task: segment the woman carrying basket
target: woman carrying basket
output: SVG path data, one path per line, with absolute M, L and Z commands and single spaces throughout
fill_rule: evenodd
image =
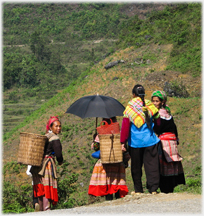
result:
M 143 193 L 142 180 L 141 182 L 142 172 L 142 167 L 144 163 L 145 174 L 146 173 L 147 184 L 148 191 L 152 194 L 156 194 L 159 186 L 159 163 L 158 158 L 157 143 L 160 141 L 155 134 L 153 129 L 152 117 L 158 117 L 158 110 L 153 104 L 150 100 L 144 99 L 145 94 L 145 90 L 142 85 L 136 84 L 132 91 L 133 99 L 129 101 L 127 106 L 124 112 L 124 117 L 122 123 L 120 140 L 122 145 L 122 149 L 126 149 L 125 143 L 128 141 L 129 152 L 131 157 L 131 172 L 135 191 L 130 194 L 138 194 Z
M 51 208 L 51 204 L 56 205 L 58 201 L 57 183 L 56 166 L 55 157 L 57 160 L 59 165 L 63 164 L 62 147 L 59 137 L 57 136 L 61 131 L 61 123 L 57 117 L 58 116 L 52 116 L 54 117 L 50 117 L 49 121 L 47 122 L 46 129 L 46 135 L 48 139 L 48 141 L 45 145 L 43 162 L 41 167 L 32 166 L 31 171 L 33 177 L 33 181 L 34 197 L 38 197 L 38 201 L 40 206 L 40 211 L 44 211 L 52 209 Z
M 167 97 L 165 92 L 157 90 L 152 93 L 151 99 L 153 103 L 159 111 L 160 116 L 155 122 L 154 130 L 159 137 L 161 141 L 158 147 L 159 154 L 160 174 L 160 188 L 161 192 L 168 193 L 172 193 L 175 187 L 180 184 L 185 184 L 185 180 L 183 168 L 181 163 L 182 159 L 178 152 L 177 145 L 179 145 L 177 128 L 175 123 L 173 117 L 170 112 L 170 108 L 166 105 Z
M 122 161 L 121 163 L 103 164 L 100 158 L 99 158 L 94 167 L 89 186 L 88 193 L 90 195 L 90 199 L 100 196 L 105 196 L 106 200 L 113 200 L 113 194 L 115 194 L 115 198 L 117 199 L 126 196 L 128 192 L 128 189 L 126 185 L 125 168 L 125 166 Z M 97 134 L 95 134 L 94 137 L 95 141 L 100 142 L 99 138 Z M 112 122 L 117 122 L 117 121 L 116 117 L 111 117 Z M 109 124 L 111 123 L 110 119 L 103 119 L 103 121 L 105 121 Z M 93 147 L 93 142 L 92 144 L 92 149 Z M 93 201 L 91 199 L 90 203 Z

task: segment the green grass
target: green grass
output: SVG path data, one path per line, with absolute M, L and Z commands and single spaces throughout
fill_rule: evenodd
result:
M 173 49 L 170 55 L 169 63 L 166 70 L 173 70 L 180 71 L 183 73 L 191 72 L 189 73 L 194 77 L 200 76 L 201 72 L 201 3 L 185 3 L 183 4 L 175 4 L 171 7 L 167 6 L 163 11 L 156 12 L 156 11 L 149 15 L 148 19 L 144 20 L 139 20 L 137 16 L 123 23 L 120 35 L 120 41 L 117 42 L 120 46 L 124 48 L 128 46 L 133 46 L 137 45 L 139 47 L 153 43 L 158 44 L 174 44 Z M 145 36 L 151 35 L 151 37 L 148 41 Z M 149 56 L 154 61 L 156 56 Z
M 40 99 L 45 99 L 43 93 L 48 94 L 50 89 L 46 86 L 44 88 L 26 89 L 16 90 L 15 94 L 5 93 L 7 98 L 17 96 L 18 100 L 10 106 L 8 111 L 15 111 L 20 112 L 16 105 L 21 102 L 25 107 L 30 103 L 37 103 L 36 107 L 40 105 L 39 109 L 34 111 L 15 127 L 7 133 L 4 134 L 4 147 L 9 153 L 8 157 L 16 157 L 18 145 L 19 132 L 28 128 L 37 133 L 44 134 L 44 125 L 48 116 L 53 114 L 58 115 L 62 121 L 62 133 L 60 137 L 63 149 L 63 155 L 66 162 L 64 167 L 58 167 L 58 173 L 67 173 L 60 180 L 60 186 L 62 189 L 63 198 L 57 208 L 66 208 L 88 204 L 88 197 L 87 193 L 89 182 L 96 160 L 91 157 L 92 150 L 90 148 L 95 122 L 95 118 L 85 119 L 81 119 L 73 115 L 63 113 L 73 101 L 85 95 L 87 86 L 93 85 L 88 94 L 94 93 L 95 91 L 115 97 L 125 105 L 131 96 L 130 84 L 132 86 L 130 79 L 141 79 L 144 83 L 145 74 L 142 74 L 145 65 L 140 65 L 139 68 L 131 65 L 121 65 L 105 72 L 101 72 L 104 62 L 94 65 L 83 71 L 83 64 L 85 68 L 89 63 L 84 60 L 82 65 L 78 66 L 82 72 L 77 79 L 71 82 L 59 93 L 53 90 L 50 94 L 50 98 L 46 98 L 44 102 Z M 178 128 L 180 143 L 178 147 L 180 155 L 184 157 L 182 162 L 187 183 L 186 186 L 178 186 L 175 191 L 195 193 L 201 194 L 201 122 L 202 118 L 201 111 L 201 98 L 197 97 L 189 98 L 168 98 L 168 102 Z M 12 194 L 12 198 L 7 199 L 8 205 L 5 207 L 4 212 L 8 211 L 9 205 L 9 200 L 16 198 L 23 200 L 23 189 L 10 185 L 10 183 L 21 184 L 26 187 L 24 174 L 26 170 L 26 166 L 21 167 L 15 163 L 8 163 L 4 161 L 5 168 L 4 179 L 5 187 L 8 197 Z M 21 205 L 14 199 L 11 212 L 27 212 L 32 211 L 32 199 L 28 189 L 25 196 L 27 209 Z M 64 49 L 63 60 L 67 70 L 74 66 L 82 60 L 84 56 L 80 56 L 80 61 L 76 62 L 78 57 L 76 56 L 66 64 L 66 47 L 60 44 L 60 49 Z M 134 190 L 130 170 L 130 168 L 126 168 L 126 181 L 130 192 Z M 63 190 L 67 190 L 70 180 L 76 180 L 73 185 L 78 187 L 68 196 L 63 194 Z M 185 17 L 192 6 L 190 3 L 187 8 L 179 8 L 174 12 L 178 15 L 183 13 Z M 97 45 L 95 53 L 99 56 L 101 48 L 107 51 L 110 44 L 106 41 L 100 45 L 106 47 L 104 48 Z M 156 62 L 153 52 L 146 49 L 145 57 Z M 89 44 L 83 48 L 79 48 L 82 44 L 80 41 L 77 46 L 78 50 L 71 50 L 74 54 L 88 48 Z M 167 19 L 166 15 L 169 13 L 169 9 L 154 16 L 161 15 L 161 19 Z M 148 26 L 148 21 L 140 21 L 141 27 L 143 32 Z M 119 79 L 113 81 L 111 77 L 112 72 L 118 72 Z M 187 15 L 192 16 L 192 13 L 198 12 L 198 5 L 195 3 L 195 8 Z M 163 35 L 157 35 L 162 45 L 166 40 Z M 145 194 L 148 193 L 145 187 L 146 182 L 144 173 L 142 179 Z M 157 23 L 162 25 L 162 29 L 169 23 L 161 20 Z M 106 57 L 105 61 L 112 61 L 116 54 Z M 131 54 L 135 55 L 138 47 L 134 44 Z M 158 27 L 156 23 L 149 31 L 157 31 Z M 130 36 L 126 31 L 124 42 L 126 43 Z M 104 197 L 101 197 L 97 202 L 104 201 Z M 55 88 L 57 84 L 53 84 L 52 88 L 59 90 L 59 88 Z M 15 148 L 15 152 L 10 152 L 10 148 Z M 69 202 L 65 202 L 64 197 L 68 198 Z M 5 104 L 12 102 L 6 99 Z M 40 16 L 39 9 L 35 13 Z M 155 41 L 148 40 L 148 44 Z M 91 53 L 85 50 L 86 55 Z M 127 56 L 131 51 L 126 51 Z M 44 19 L 41 24 L 45 24 Z M 137 37 L 132 37 L 135 41 Z M 79 183 L 83 183 L 83 188 Z M 83 42 L 83 46 L 87 43 Z M 29 98 L 25 98 L 27 94 Z M 118 118 L 120 122 L 122 118 Z M 16 41 L 20 40 L 17 37 Z M 57 81 L 63 78 L 62 76 Z M 76 172 L 79 175 L 75 176 Z M 132 27 L 139 27 L 134 25 Z

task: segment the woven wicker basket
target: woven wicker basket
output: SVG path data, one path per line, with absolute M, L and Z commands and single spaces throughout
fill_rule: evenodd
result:
M 121 147 L 120 138 L 120 134 L 106 135 L 104 134 L 100 135 L 99 133 L 100 147 L 100 155 L 102 163 L 118 163 L 123 161 L 123 159 Z
M 46 136 L 42 135 L 35 134 L 31 133 L 22 132 L 21 134 L 20 132 L 20 140 L 18 156 L 18 163 L 23 163 L 21 164 L 36 166 L 40 166 L 42 162 L 44 152 L 44 148 L 45 144 L 48 139 Z

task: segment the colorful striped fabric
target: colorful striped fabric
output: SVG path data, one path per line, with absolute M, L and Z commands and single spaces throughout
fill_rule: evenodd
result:
M 163 159 L 161 154 L 159 154 L 160 170 L 160 174 L 163 176 L 178 176 L 178 175 L 183 173 L 184 172 L 183 169 L 181 161 L 173 162 L 168 162 L 168 163 Z
M 58 201 L 57 183 L 57 179 L 53 176 L 53 169 L 56 169 L 56 166 L 53 167 L 51 161 L 48 161 L 46 167 L 45 166 L 44 176 L 37 175 L 39 174 L 37 173 L 32 173 L 33 177 L 33 183 L 34 195 L 35 197 L 39 197 L 45 195 L 46 198 L 51 200 L 52 205 L 56 205 Z M 48 159 L 46 158 L 44 158 L 44 161 Z
M 124 117 L 125 117 L 129 118 L 131 122 L 135 124 L 136 127 L 140 128 L 145 122 L 145 115 L 142 108 L 143 106 L 143 102 L 140 97 L 135 97 L 137 98 L 134 98 L 130 101 L 129 101 L 127 106 L 124 112 L 123 111 Z M 145 98 L 145 107 L 147 108 L 150 118 L 154 116 L 158 111 L 158 110 L 150 100 L 146 100 Z
M 165 133 L 159 136 L 159 138 L 161 141 L 164 154 L 165 158 L 166 158 L 167 162 L 171 162 L 180 161 L 183 159 L 178 153 L 177 145 L 177 141 L 176 141 L 177 139 L 175 135 L 175 134 L 168 132 L 169 133 Z
M 53 170 L 51 169 L 56 169 L 56 165 L 54 168 L 52 165 L 50 161 L 47 164 L 45 172 L 44 178 L 42 178 L 42 182 L 44 186 L 45 196 L 46 198 L 51 200 L 52 202 L 52 204 L 56 204 L 58 201 L 57 183 L 57 179 L 55 178 L 54 178 L 53 174 Z
M 128 189 L 126 185 L 125 172 L 125 168 L 123 164 L 122 163 L 112 164 L 103 164 L 101 163 L 101 159 L 99 159 L 96 163 L 94 167 L 89 186 L 88 194 L 96 196 L 104 196 L 108 194 L 112 194 L 117 192 L 119 189 L 120 197 L 124 197 L 128 192 Z

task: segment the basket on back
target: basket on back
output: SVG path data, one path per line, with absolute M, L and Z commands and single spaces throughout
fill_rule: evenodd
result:
M 42 135 L 35 134 L 31 133 L 22 132 L 21 134 L 20 132 L 20 140 L 18 156 L 18 163 L 23 163 L 21 164 L 36 166 L 40 166 L 42 162 L 44 151 L 44 146 L 48 139 L 46 136 Z
M 102 163 L 119 163 L 123 161 L 123 159 L 121 147 L 120 138 L 120 134 L 99 134 L 100 146 L 100 155 Z

